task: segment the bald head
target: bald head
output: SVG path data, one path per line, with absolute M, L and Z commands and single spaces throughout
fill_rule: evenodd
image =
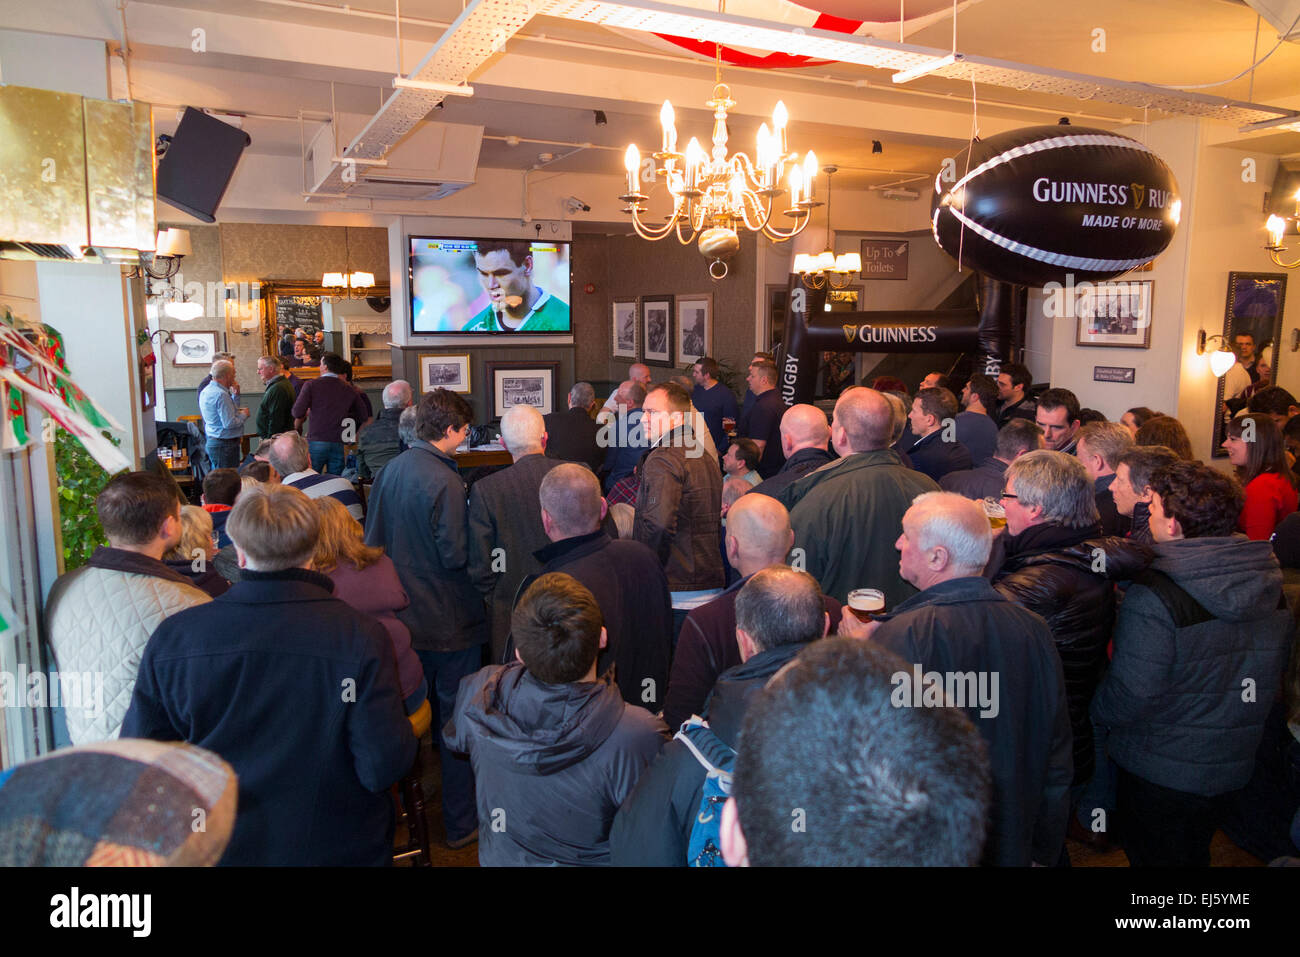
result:
M 501 437 L 508 451 L 517 458 L 523 455 L 543 452 L 544 417 L 534 406 L 520 404 L 511 407 L 503 416 L 501 422 Z
M 837 452 L 843 456 L 855 453 L 886 448 L 891 442 L 894 420 L 893 408 L 883 394 L 873 389 L 858 387 L 844 391 L 835 405 L 831 438 Z
M 413 390 L 408 381 L 398 379 L 391 382 L 383 389 L 382 396 L 383 405 L 385 409 L 405 409 L 413 404 Z
M 750 482 L 743 478 L 731 477 L 724 481 L 721 495 L 722 515 L 726 516 L 737 501 L 743 496 L 752 490 L 753 486 Z
M 543 524 L 549 538 L 554 542 L 595 532 L 600 526 L 606 510 L 599 482 L 589 468 L 575 463 L 564 463 L 550 470 L 543 479 L 538 493 L 543 516 Z
M 788 458 L 795 452 L 809 448 L 827 449 L 830 438 L 830 427 L 824 412 L 809 404 L 797 404 L 792 406 L 784 413 L 780 425 L 780 430 L 784 455 Z
M 616 402 L 630 409 L 640 408 L 644 402 L 646 394 L 646 389 L 641 383 L 629 378 L 621 383 L 615 395 Z
M 732 505 L 727 516 L 726 543 L 728 559 L 742 576 L 747 576 L 763 568 L 776 564 L 783 564 L 795 540 L 786 508 L 776 499 L 764 494 L 746 494 Z
M 647 387 L 651 381 L 651 374 L 648 366 L 640 363 L 634 363 L 629 367 L 628 374 L 629 379 L 639 382 L 643 387 Z

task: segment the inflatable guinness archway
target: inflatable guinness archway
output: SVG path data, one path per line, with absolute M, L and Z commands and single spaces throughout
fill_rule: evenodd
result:
M 1025 289 L 980 276 L 979 309 L 824 312 L 826 289 L 806 289 L 797 274 L 791 274 L 788 285 L 786 323 L 779 386 L 784 404 L 813 403 L 822 351 L 881 353 L 970 353 L 978 357 L 974 368 L 995 376 L 1010 354 L 1014 327 L 1025 311 Z

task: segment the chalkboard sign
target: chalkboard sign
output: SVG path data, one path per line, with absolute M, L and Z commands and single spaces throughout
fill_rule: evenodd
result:
M 324 330 L 320 297 L 306 296 L 277 296 L 275 304 L 276 314 L 277 338 L 287 333 L 292 334 L 300 327 L 310 334 Z
M 324 330 L 322 301 L 337 292 L 312 283 L 262 280 L 261 287 L 265 303 L 263 314 L 267 319 L 262 330 L 267 354 L 280 356 L 292 362 L 295 331 L 301 327 L 309 338 Z M 386 296 L 390 293 L 387 284 L 374 286 L 373 292 L 378 296 Z

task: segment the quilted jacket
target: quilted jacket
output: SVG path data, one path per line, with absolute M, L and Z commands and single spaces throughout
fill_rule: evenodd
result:
M 1280 692 L 1296 625 L 1282 598 L 1282 574 L 1269 543 L 1235 536 L 1186 539 L 1156 543 L 1151 568 L 1169 578 L 1186 593 L 1179 601 L 1162 595 L 1140 579 L 1128 588 L 1118 615 L 1114 636 L 1115 656 L 1092 701 L 1091 712 L 1095 725 L 1110 728 L 1107 743 L 1111 759 L 1133 775 L 1167 788 L 1204 796 L 1218 795 L 1244 787 L 1249 781 L 1268 714 Z
M 58 578 L 52 589 L 45 608 L 47 631 L 58 671 L 102 676 L 103 695 L 76 707 L 68 706 L 66 712 L 69 734 L 75 746 L 118 737 L 133 691 L 143 651 L 155 628 L 165 619 L 181 610 L 210 601 L 210 597 L 163 563 L 134 552 L 101 546 L 85 566 Z M 91 688 L 101 687 L 100 680 L 92 679 Z
M 1099 524 L 1074 530 L 1052 523 L 1027 528 L 1018 535 L 999 536 L 1006 557 L 993 581 L 995 590 L 1046 619 L 1062 661 L 1073 736 L 1075 784 L 1083 784 L 1092 777 L 1095 760 L 1089 705 L 1107 664 L 1106 650 L 1113 631 L 1116 611 L 1115 582 L 1132 579 L 1150 563 L 1151 553 L 1145 545 L 1116 537 L 1102 537 Z

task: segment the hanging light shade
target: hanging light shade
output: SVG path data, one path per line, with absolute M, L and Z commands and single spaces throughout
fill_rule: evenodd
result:
M 834 270 L 839 273 L 849 273 L 860 272 L 862 267 L 861 261 L 861 257 L 859 253 L 845 253 L 836 257 Z
M 185 301 L 169 301 L 164 306 L 164 314 L 173 319 L 181 321 L 190 321 L 200 318 L 204 311 L 203 307 L 200 303 Z

